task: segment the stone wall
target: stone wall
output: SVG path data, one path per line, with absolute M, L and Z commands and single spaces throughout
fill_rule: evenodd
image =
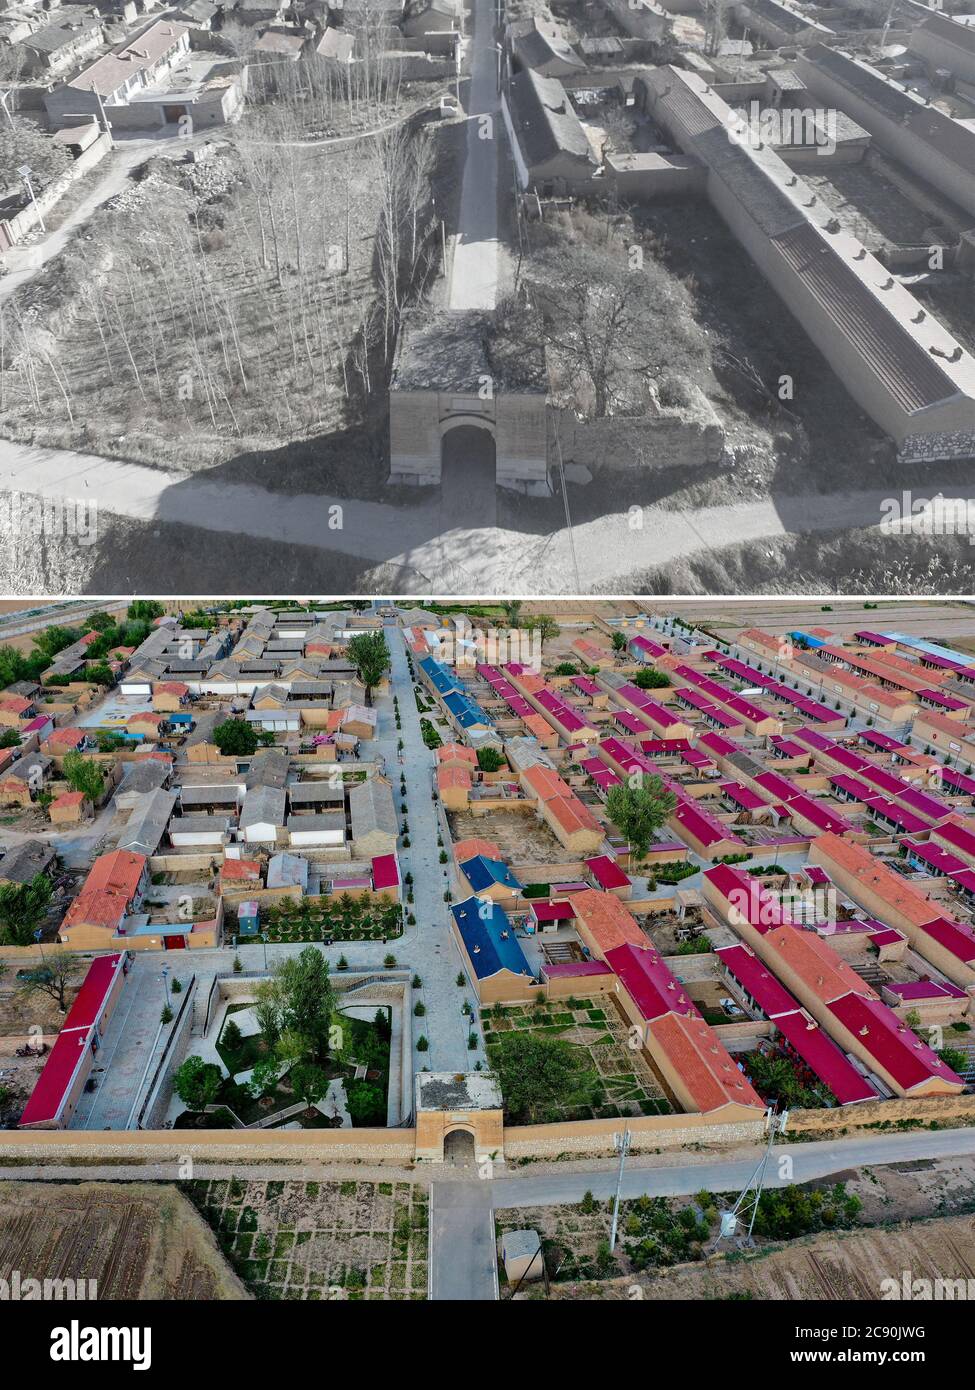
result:
M 959 1123 L 968 1124 L 975 1123 L 975 1094 L 961 1094 L 952 1096 L 919 1098 L 896 1098 L 865 1103 L 834 1109 L 794 1110 L 790 1112 L 787 1132 L 811 1134 L 839 1129 L 859 1128 L 887 1123 L 893 1126 L 899 1121 L 917 1121 L 924 1125 L 936 1123 L 948 1128 Z
M 617 471 L 684 466 L 705 466 L 720 462 L 724 451 L 724 432 L 719 420 L 702 393 L 694 391 L 692 405 L 686 409 L 662 410 L 655 414 L 636 417 L 608 417 L 603 419 L 580 421 L 569 411 L 557 411 L 557 431 L 564 463 L 585 466 L 593 471 L 609 469 Z M 558 456 L 552 439 L 553 458 Z
M 762 1141 L 765 1132 L 763 1119 L 732 1116 L 726 1121 L 696 1114 L 629 1118 L 625 1123 L 631 1134 L 631 1152 L 645 1152 L 691 1144 L 736 1144 Z M 533 1157 L 543 1159 L 552 1159 L 564 1154 L 597 1156 L 614 1153 L 614 1134 L 620 1130 L 622 1121 L 607 1119 L 548 1125 L 505 1127 L 504 1150 L 506 1159 Z
M 176 1176 L 177 1166 L 191 1160 L 224 1163 L 242 1162 L 345 1163 L 390 1163 L 403 1166 L 413 1164 L 415 1132 L 412 1128 L 284 1131 L 280 1130 L 176 1131 L 113 1131 L 102 1134 L 92 1131 L 6 1131 L 0 1139 L 0 1159 L 34 1160 L 40 1163 L 91 1161 L 140 1162 L 172 1165 Z

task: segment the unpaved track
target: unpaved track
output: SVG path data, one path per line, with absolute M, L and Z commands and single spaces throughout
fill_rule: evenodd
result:
M 443 534 L 440 496 L 407 506 L 268 491 L 255 485 L 209 482 L 206 474 L 183 474 L 96 456 L 0 441 L 0 490 L 97 505 L 102 535 L 113 514 L 146 522 L 171 522 L 357 557 L 375 563 L 387 562 L 419 575 L 439 593 L 567 593 L 576 591 L 567 529 L 544 536 L 499 528 L 456 528 Z M 635 526 L 633 512 L 611 514 L 573 527 L 582 592 L 597 592 L 625 575 L 735 543 L 771 539 L 795 533 L 880 526 L 888 488 L 842 494 L 782 496 L 767 500 L 682 512 L 652 506 L 642 510 L 642 526 Z M 927 490 L 932 497 L 956 498 L 958 491 L 932 478 Z M 188 590 L 195 588 L 191 556 L 181 556 L 181 579 Z M 332 506 L 341 507 L 341 527 L 329 527 Z M 926 525 L 923 512 L 910 522 L 918 530 Z M 226 582 L 239 581 L 239 574 L 228 574 Z

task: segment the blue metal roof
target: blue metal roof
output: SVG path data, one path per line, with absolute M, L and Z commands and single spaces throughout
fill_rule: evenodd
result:
M 492 722 L 488 715 L 473 698 L 465 691 L 458 689 L 444 696 L 444 704 L 459 725 L 466 729 L 476 725 L 491 726 Z
M 450 908 L 478 980 L 488 978 L 503 970 L 533 978 L 532 972 L 505 913 L 499 905 L 489 900 L 473 896 Z
M 480 892 L 495 883 L 517 890 L 522 886 L 508 865 L 499 860 L 480 855 L 463 863 L 460 867 L 475 893 Z
M 423 659 L 419 663 L 420 667 L 425 673 L 432 684 L 439 694 L 446 695 L 450 692 L 463 689 L 461 684 L 456 677 L 452 675 L 446 666 L 431 656 Z
M 933 642 L 898 632 L 884 632 L 883 636 L 929 655 L 938 657 L 945 660 L 953 661 L 965 666 L 974 664 L 972 656 Z
M 788 634 L 794 640 L 802 639 L 810 648 L 815 649 L 827 645 L 826 641 L 796 629 Z

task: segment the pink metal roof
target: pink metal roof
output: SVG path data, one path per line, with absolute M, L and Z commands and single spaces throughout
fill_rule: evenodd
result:
M 961 1079 L 886 1006 L 879 1000 L 850 992 L 825 1006 L 858 1040 L 871 1057 L 906 1091 L 910 1090 L 933 1078 L 962 1087 Z
M 646 1021 L 651 1021 L 670 1013 L 701 1017 L 683 986 L 674 977 L 656 951 L 639 949 L 629 944 L 624 944 L 606 952 L 606 960 L 620 979 Z
M 615 860 L 608 855 L 602 855 L 585 860 L 586 864 L 596 881 L 605 890 L 630 886 L 630 880 Z

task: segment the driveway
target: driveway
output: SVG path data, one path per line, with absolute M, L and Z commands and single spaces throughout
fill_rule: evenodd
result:
M 90 190 L 63 222 L 40 240 L 15 246 L 6 254 L 5 261 L 9 271 L 0 281 L 0 303 L 25 284 L 63 250 L 78 229 L 84 225 L 101 206 L 128 186 L 130 174 L 178 136 L 175 129 L 167 135 L 135 136 L 116 143 L 116 149 L 105 156 L 104 162 L 97 166 L 98 173 L 93 180 L 87 180 Z M 194 141 L 185 141 L 181 148 L 190 148 Z

